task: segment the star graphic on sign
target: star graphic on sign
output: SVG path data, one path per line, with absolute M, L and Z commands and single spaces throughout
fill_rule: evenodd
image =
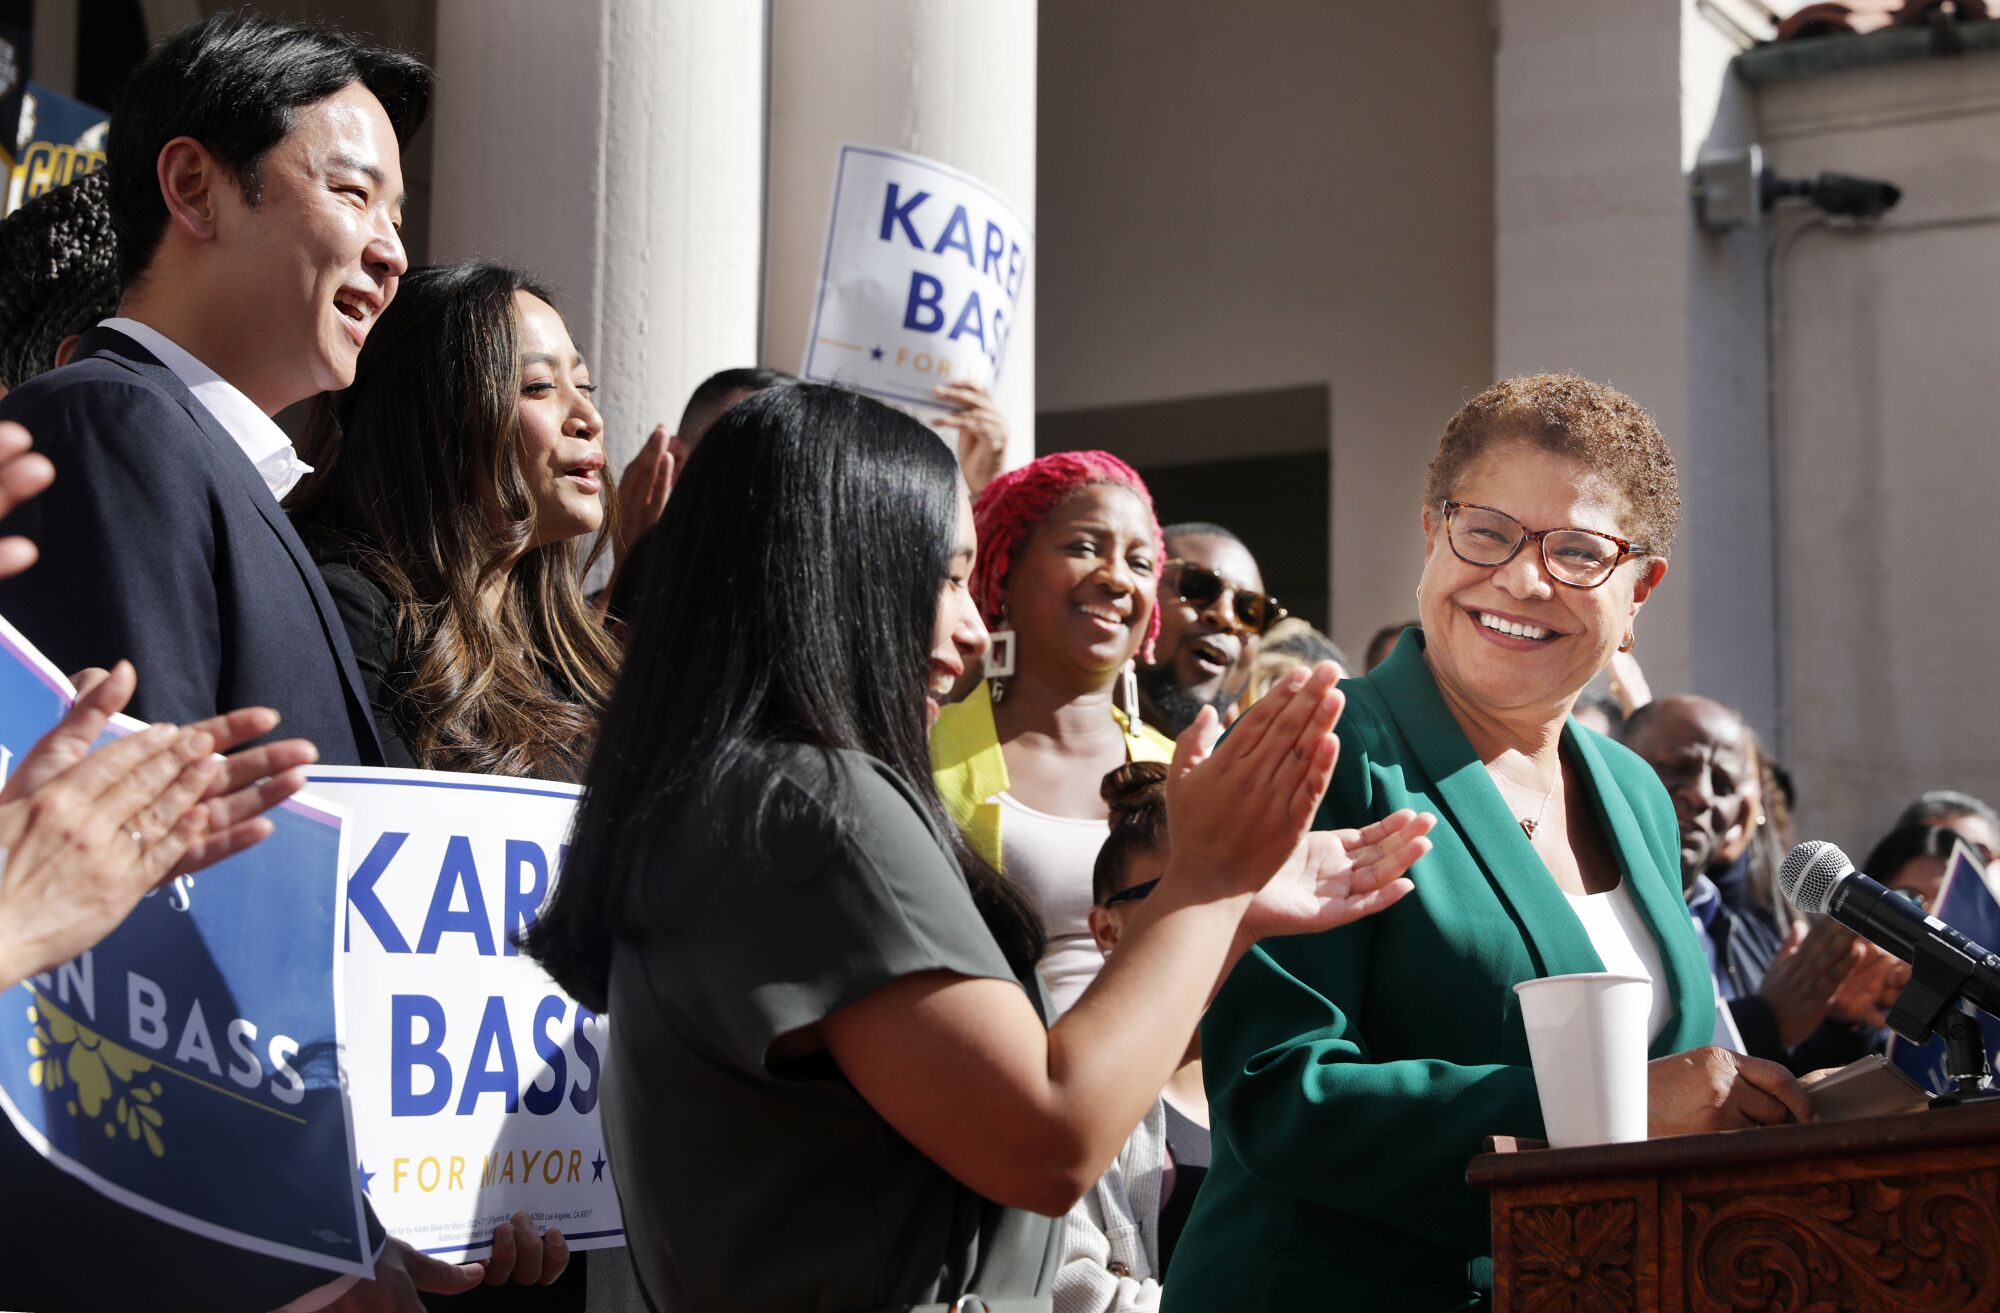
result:
M 365 1164 L 357 1164 L 357 1175 L 360 1187 L 363 1193 L 372 1195 L 370 1184 L 375 1173 L 365 1171 Z
M 871 349 L 870 354 L 871 361 L 881 361 L 884 357 L 884 352 L 881 347 L 877 346 Z
M 598 1154 L 592 1163 L 593 1169 L 593 1183 L 602 1179 L 603 1170 L 607 1163 L 600 1149 Z

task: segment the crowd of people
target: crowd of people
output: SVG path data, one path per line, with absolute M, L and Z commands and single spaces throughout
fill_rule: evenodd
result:
M 584 785 L 563 879 L 521 944 L 574 999 L 614 1019 L 600 1109 L 630 1245 L 573 1259 L 559 1229 L 512 1217 L 483 1263 L 444 1264 L 372 1225 L 374 1279 L 339 1279 L 179 1230 L 96 1194 L 2 1131 L 10 1234 L 45 1253 L 84 1227 L 121 1260 L 86 1284 L 29 1261 L 0 1272 L 0 1305 L 38 1309 L 519 1309 L 1091 1311 L 1477 1307 L 1492 1282 L 1485 1202 L 1463 1176 L 1483 1137 L 1544 1130 L 1513 984 L 1546 975 L 1616 969 L 1651 978 L 1649 1130 L 1659 1136 L 1811 1119 L 1801 1075 L 1877 1050 L 1907 967 L 1830 921 L 1806 922 L 1777 896 L 1792 784 L 1737 711 L 1701 696 L 1654 698 L 1632 653 L 1644 605 L 1667 580 L 1680 503 L 1675 462 L 1654 420 L 1628 396 L 1565 373 L 1502 380 L 1453 415 L 1419 490 L 1423 568 L 1413 620 L 1378 633 L 1361 668 L 1272 597 L 1243 538 L 1209 521 L 1160 525 L 1142 476 L 1109 452 L 1055 452 L 1003 473 L 1004 421 L 980 388 L 942 388 L 946 436 L 867 396 L 751 366 L 715 374 L 615 478 L 591 376 L 550 287 L 491 261 L 410 269 L 401 238 L 401 150 L 426 118 L 433 79 L 414 58 L 320 28 L 225 14 L 172 35 L 136 69 L 113 115 L 106 169 L 29 202 L 0 228 L 0 613 L 75 678 L 75 706 L 0 787 L 0 987 L 51 969 L 116 927 L 150 888 L 255 845 L 312 763 L 458 770 Z M 2000 856 L 2000 817 L 1973 797 L 1933 792 L 1912 803 L 1867 869 L 1932 900 L 1955 842 Z M 121 709 L 155 727 L 93 749 Z M 272 416 L 301 402 L 311 413 L 296 445 Z M 611 583 L 592 595 L 581 580 L 607 554 Z

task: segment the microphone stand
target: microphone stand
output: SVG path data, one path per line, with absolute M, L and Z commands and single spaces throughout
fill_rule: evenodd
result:
M 1946 1071 L 1952 1088 L 1933 1096 L 1930 1107 L 1939 1108 L 2000 1099 L 2000 1090 L 1994 1090 L 1979 1021 L 1972 1005 L 1960 996 L 1962 988 L 1972 976 L 1976 961 L 1937 935 L 1926 934 L 1917 939 L 1912 956 L 1912 975 L 1887 1018 L 1890 1028 L 1911 1044 L 1926 1044 L 1940 1030 L 1946 1039 Z

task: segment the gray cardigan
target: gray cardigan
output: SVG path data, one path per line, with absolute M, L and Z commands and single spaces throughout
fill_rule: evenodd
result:
M 1157 1098 L 1118 1156 L 1091 1190 L 1069 1211 L 1064 1221 L 1063 1256 L 1052 1290 L 1055 1313 L 1150 1313 L 1160 1307 L 1159 1223 L 1166 1148 L 1164 1103 Z

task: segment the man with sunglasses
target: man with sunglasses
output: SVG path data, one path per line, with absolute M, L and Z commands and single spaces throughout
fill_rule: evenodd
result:
M 1233 532 L 1214 523 L 1192 522 L 1169 526 L 1163 531 L 1168 558 L 1162 570 L 1158 597 L 1161 621 L 1154 664 L 1142 667 L 1138 676 L 1142 716 L 1147 723 L 1172 737 L 1192 723 L 1204 706 L 1212 706 L 1227 719 L 1244 688 L 1262 636 L 1287 612 L 1265 593 L 1259 563 Z

